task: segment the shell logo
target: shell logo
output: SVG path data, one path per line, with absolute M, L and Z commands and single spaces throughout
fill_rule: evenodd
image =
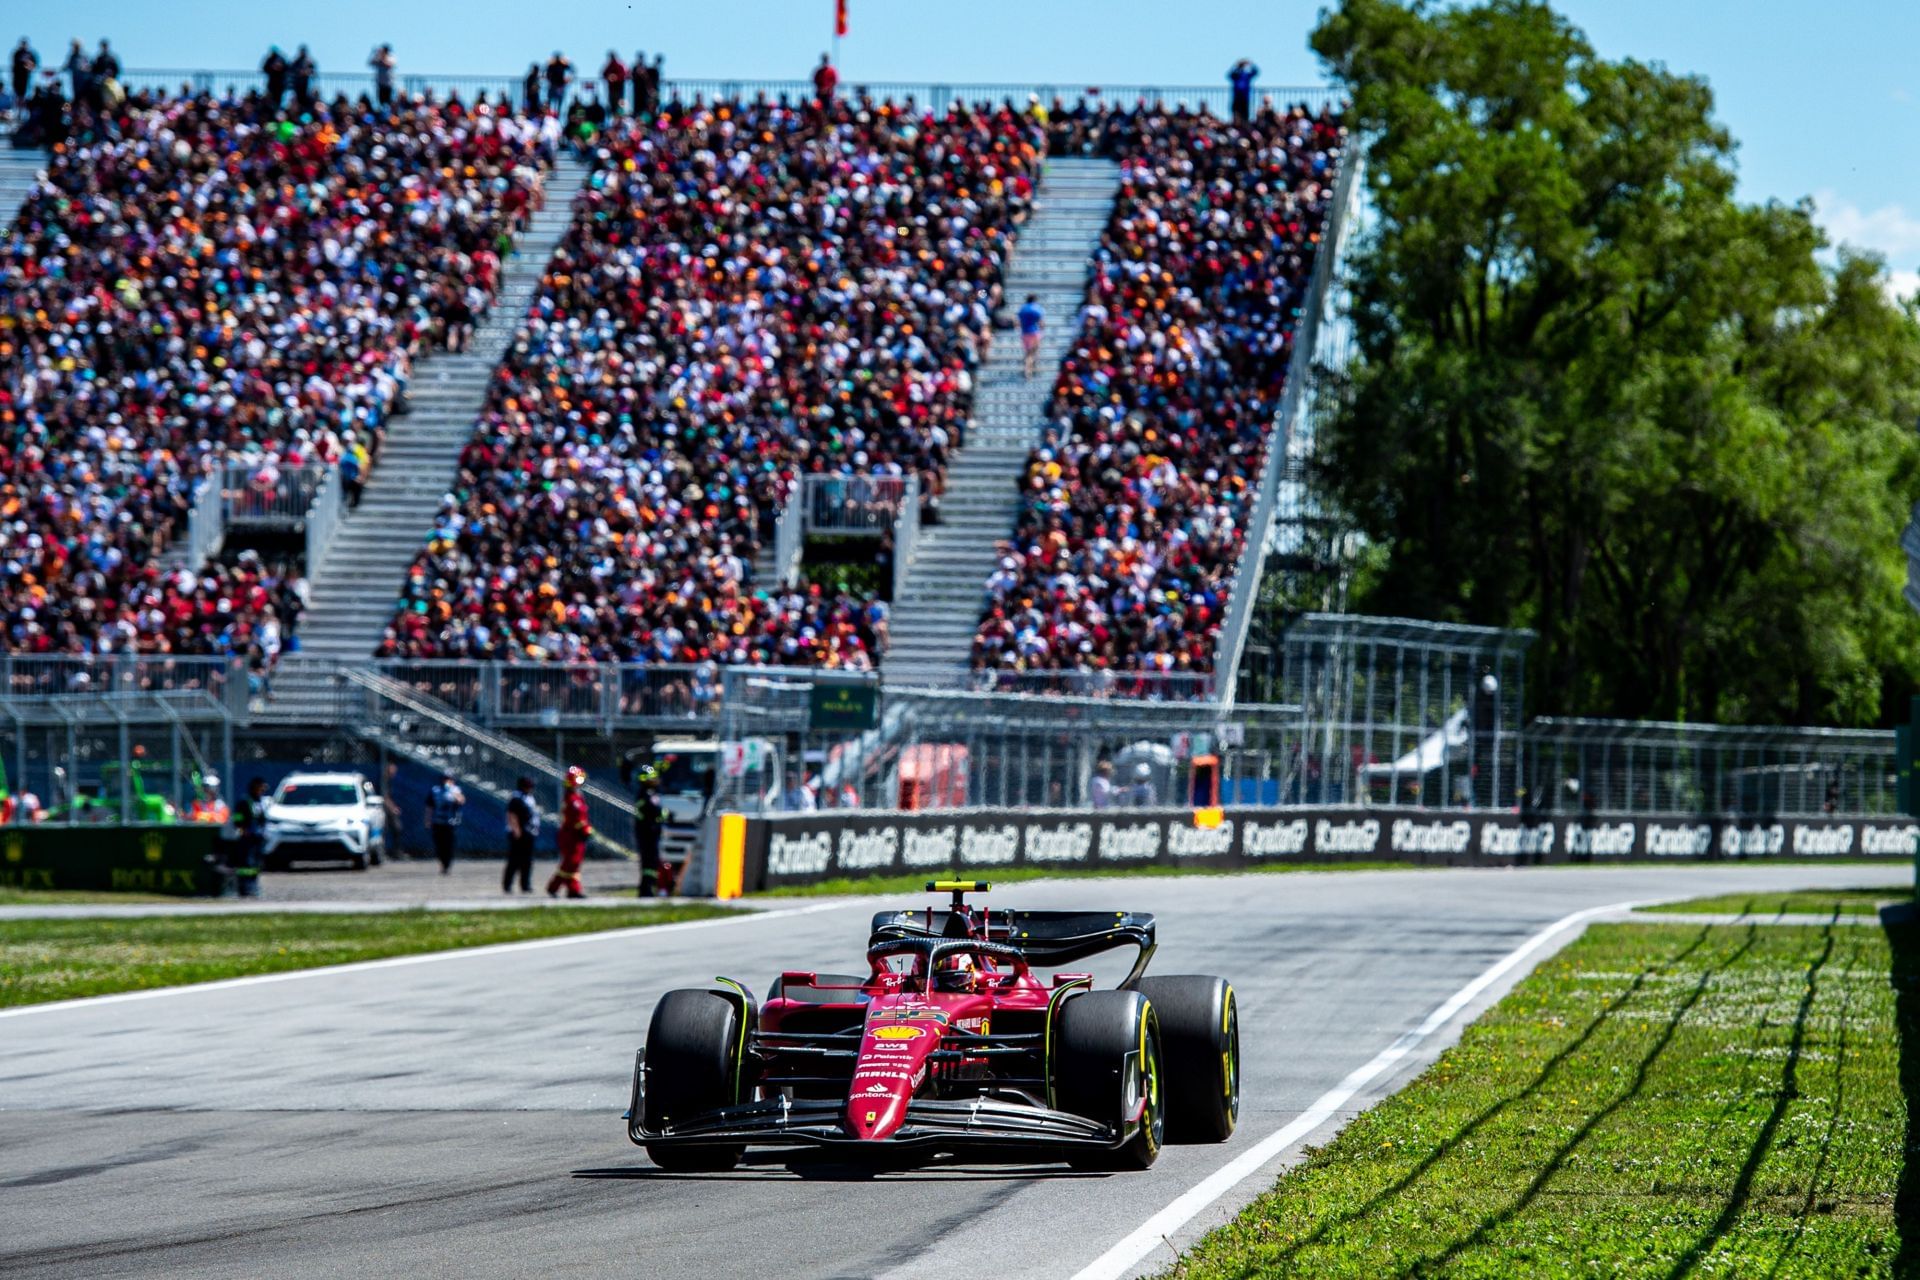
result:
M 926 1034 L 923 1028 L 910 1025 L 891 1025 L 875 1028 L 871 1033 L 874 1039 L 886 1041 L 907 1041 L 920 1038 Z

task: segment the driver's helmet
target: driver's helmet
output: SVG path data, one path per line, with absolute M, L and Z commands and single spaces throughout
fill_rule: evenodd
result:
M 974 955 L 964 951 L 958 951 L 941 958 L 936 969 L 935 980 L 939 990 L 966 990 L 971 988 L 981 968 Z

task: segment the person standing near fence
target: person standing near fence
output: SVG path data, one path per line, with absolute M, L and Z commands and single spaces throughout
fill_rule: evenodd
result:
M 260 894 L 259 875 L 265 856 L 267 813 L 266 783 L 264 779 L 256 776 L 249 781 L 246 793 L 234 818 L 238 836 L 235 846 L 232 869 L 238 894 L 243 898 L 258 898 Z
M 610 116 L 617 118 L 626 110 L 626 88 L 631 72 L 616 51 L 610 49 L 601 71 L 601 77 L 606 84 L 607 94 L 607 110 Z
M 39 56 L 23 36 L 13 51 L 11 59 L 11 80 L 15 114 L 20 117 L 24 117 L 28 98 L 32 87 L 33 75 L 40 64 Z
M 636 771 L 635 788 L 634 838 L 640 864 L 638 896 L 651 899 L 660 891 L 661 871 L 661 842 L 664 814 L 657 795 L 658 771 L 649 764 Z
M 567 89 L 572 79 L 572 63 L 557 49 L 546 65 L 545 76 L 547 87 L 547 104 L 549 109 L 557 113 L 564 111 Z
M 559 855 L 559 865 L 547 885 L 547 895 L 554 898 L 564 886 L 569 899 L 585 898 L 581 873 L 592 828 L 585 799 L 581 789 L 585 779 L 584 770 L 574 765 L 567 771 L 560 826 L 556 838 Z
M 298 105 L 303 109 L 312 107 L 315 97 L 315 80 L 318 74 L 317 62 L 306 45 L 302 44 L 297 51 L 297 55 L 289 69 L 293 95 Z
M 374 76 L 377 103 L 383 110 L 391 107 L 394 95 L 394 79 L 396 60 L 391 44 L 383 43 L 374 51 L 369 60 Z
M 838 72 L 831 62 L 828 54 L 823 53 L 812 77 L 817 98 L 823 106 L 830 105 L 834 100 L 839 80 Z
M 1259 74 L 1259 68 L 1248 59 L 1242 58 L 1235 63 L 1227 75 L 1230 85 L 1232 118 L 1235 123 L 1244 124 L 1250 120 L 1253 85 Z
M 288 62 L 277 46 L 270 46 L 269 53 L 263 61 L 261 68 L 266 82 L 266 96 L 270 105 L 276 108 L 284 101 L 287 86 Z
M 502 883 L 503 892 L 511 894 L 516 877 L 523 893 L 531 893 L 531 871 L 540 823 L 540 816 L 534 793 L 534 780 L 524 775 L 517 780 L 515 792 L 506 805 L 508 836 L 507 858 Z
M 441 866 L 443 876 L 449 873 L 456 854 L 457 833 L 465 803 L 464 794 L 450 773 L 443 773 L 439 783 L 432 788 L 429 794 L 427 814 L 435 855 Z

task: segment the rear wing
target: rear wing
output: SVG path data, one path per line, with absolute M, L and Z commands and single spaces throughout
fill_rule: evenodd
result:
M 1156 946 L 1155 921 L 1151 913 L 1123 912 L 1032 911 L 1015 909 L 988 914 L 988 927 L 982 940 L 1017 947 L 1030 965 L 1045 968 L 1068 964 L 1124 946 L 1134 946 L 1140 951 L 1127 982 L 1139 978 Z M 908 909 L 877 912 L 873 918 L 869 945 L 897 939 L 930 938 L 954 939 L 974 936 L 973 922 L 946 909 Z

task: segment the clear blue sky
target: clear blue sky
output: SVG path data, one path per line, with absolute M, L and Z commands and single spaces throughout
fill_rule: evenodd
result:
M 1739 141 L 1743 191 L 1750 199 L 1816 197 L 1835 236 L 1882 251 L 1905 282 L 1920 275 L 1920 6 L 1883 0 L 1564 0 L 1560 5 L 1606 56 L 1631 56 L 1706 76 L 1716 92 L 1721 117 Z M 28 34 L 48 62 L 57 60 L 70 37 L 111 38 L 128 67 L 252 67 L 270 42 L 310 44 L 325 70 L 360 68 L 374 42 L 391 40 L 404 71 L 519 71 L 559 47 L 583 65 L 597 66 L 609 46 L 665 52 L 669 75 L 797 79 L 829 44 L 832 0 L 768 0 L 664 4 L 654 0 L 570 0 L 549 4 L 479 0 L 331 0 L 313 7 L 216 0 L 73 0 L 8 6 L 17 34 Z M 851 31 L 841 50 L 849 79 L 1089 83 L 1214 83 L 1237 56 L 1251 56 L 1270 84 L 1319 84 L 1324 75 L 1305 43 L 1321 0 L 974 0 L 948 5 L 911 0 L 850 0 Z

